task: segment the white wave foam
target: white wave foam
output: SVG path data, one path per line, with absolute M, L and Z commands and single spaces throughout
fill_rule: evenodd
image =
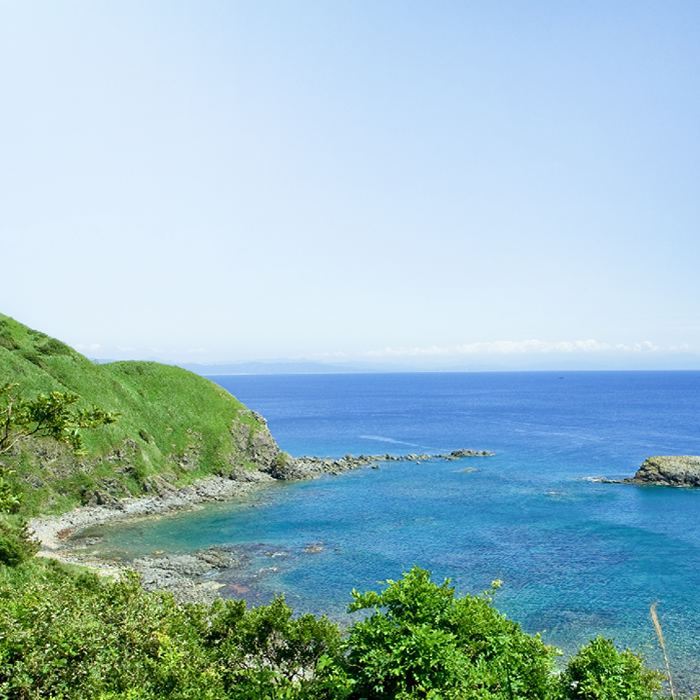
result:
M 402 441 L 397 440 L 390 438 L 380 436 L 366 435 L 360 435 L 359 437 L 363 439 L 367 439 L 396 444 L 400 444 L 415 447 L 419 447 L 419 445 Z

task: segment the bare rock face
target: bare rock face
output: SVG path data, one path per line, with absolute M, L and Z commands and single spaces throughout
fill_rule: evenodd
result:
M 266 424 L 251 435 L 247 446 L 246 457 L 260 468 L 264 469 L 270 466 L 274 461 L 280 451 Z
M 633 478 L 621 480 L 621 483 L 626 483 L 644 485 L 660 485 L 682 487 L 700 487 L 700 456 L 654 456 L 646 459 Z
M 231 428 L 231 434 L 233 442 L 237 449 L 237 454 L 231 455 L 230 460 L 233 466 L 242 466 L 243 462 L 251 462 L 256 465 L 259 470 L 266 471 L 272 467 L 274 461 L 281 452 L 270 432 L 265 419 L 258 413 L 250 410 L 250 415 L 254 418 L 256 423 L 255 427 L 246 422 L 234 422 Z

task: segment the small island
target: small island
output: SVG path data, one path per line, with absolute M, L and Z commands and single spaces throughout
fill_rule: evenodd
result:
M 608 483 L 618 483 L 644 485 L 655 485 L 681 487 L 700 487 L 700 456 L 656 456 L 647 458 L 633 477 L 620 480 L 609 480 Z

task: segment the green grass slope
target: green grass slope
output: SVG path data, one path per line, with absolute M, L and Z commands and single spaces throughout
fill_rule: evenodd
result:
M 20 394 L 27 398 L 52 391 L 70 392 L 80 395 L 79 407 L 95 406 L 122 414 L 117 423 L 84 432 L 86 455 L 78 458 L 66 447 L 49 440 L 29 440 L 8 455 L 2 455 L 2 462 L 17 471 L 10 478 L 15 491 L 22 494 L 21 510 L 26 516 L 44 512 L 62 512 L 80 504 L 144 493 L 156 477 L 178 485 L 212 474 L 227 475 L 242 468 L 253 469 L 269 465 L 279 451 L 262 418 L 247 408 L 222 388 L 203 377 L 177 367 L 151 362 L 130 361 L 97 365 L 60 341 L 27 327 L 7 316 L 0 314 L 0 383 L 17 382 Z

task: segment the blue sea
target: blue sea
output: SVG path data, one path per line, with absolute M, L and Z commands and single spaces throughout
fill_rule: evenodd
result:
M 619 646 L 643 651 L 652 666 L 664 666 L 648 610 L 656 599 L 676 685 L 686 694 L 700 686 L 700 490 L 594 483 L 591 477 L 631 477 L 647 456 L 700 454 L 700 372 L 557 372 L 298 375 L 210 377 L 264 417 L 281 448 L 294 456 L 311 455 L 443 453 L 462 448 L 494 451 L 496 456 L 447 461 L 395 462 L 307 482 L 272 485 L 236 503 L 211 505 L 195 511 L 101 529 L 103 554 L 126 559 L 154 551 L 184 552 L 216 544 L 239 551 L 243 566 L 216 575 L 223 596 L 244 597 L 255 605 L 282 591 L 296 611 L 324 612 L 346 624 L 350 589 L 379 589 L 379 581 L 398 578 L 414 564 L 431 570 L 438 582 L 448 576 L 459 593 L 479 593 L 498 578 L 504 582 L 495 599 L 497 608 L 569 655 L 598 633 L 615 639 Z

